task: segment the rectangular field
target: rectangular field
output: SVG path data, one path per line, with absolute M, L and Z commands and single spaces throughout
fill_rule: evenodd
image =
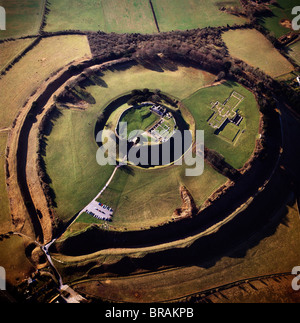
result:
M 161 31 L 182 30 L 198 28 L 222 26 L 245 23 L 246 19 L 234 16 L 218 10 L 222 7 L 227 7 L 240 6 L 239 0 L 223 1 L 213 0 L 209 1 L 205 0 L 171 0 L 173 1 L 165 0 L 152 0 L 153 5 L 160 30 Z
M 46 31 L 54 31 L 70 29 L 111 32 L 124 33 L 157 33 L 157 29 L 154 17 L 155 13 L 160 31 L 182 30 L 212 26 L 222 26 L 245 23 L 246 19 L 242 18 L 222 12 L 219 8 L 224 7 L 229 7 L 240 6 L 239 0 L 233 0 L 221 2 L 217 0 L 210 1 L 202 0 L 152 0 L 154 12 L 153 14 L 149 0 L 70 0 L 66 1 L 56 0 L 51 0 L 50 13 L 47 17 Z
M 45 31 L 51 32 L 55 31 L 72 29 L 77 30 L 89 30 L 94 31 L 98 30 L 103 29 L 104 23 L 104 14 L 102 9 L 101 0 L 70 0 L 66 1 L 56 0 L 51 0 L 50 12 L 47 18 L 47 23 L 45 29 Z
M 240 128 L 235 125 L 231 123 L 230 123 L 228 124 L 227 124 L 223 131 L 220 132 L 219 135 L 229 142 L 234 142 L 240 132 Z
M 96 31 L 100 30 L 106 32 L 128 33 L 132 32 L 149 33 L 157 32 L 156 26 L 149 2 L 148 0 L 73 0 L 63 1 L 59 0 L 51 0 L 50 12 L 47 19 L 46 31 L 54 31 L 70 29 Z
M 130 33 L 153 33 L 157 32 L 157 31 L 152 11 L 148 0 L 102 0 L 102 9 L 104 13 L 105 17 L 105 32 Z
M 291 56 L 300 67 L 300 41 L 299 41 L 295 44 L 294 44 L 289 47 L 290 51 L 290 53 L 289 51 L 290 58 Z
M 44 5 L 44 0 L 0 0 L 0 6 L 4 7 L 6 11 L 6 31 L 0 31 L 0 39 L 4 39 L 13 37 L 14 38 L 29 35 L 34 35 L 38 33 L 41 23 Z
M 0 70 L 4 69 L 20 54 L 33 42 L 35 38 L 34 39 L 30 38 L 28 39 L 23 39 L 7 42 L 1 43 L 0 46 Z
M 232 30 L 224 33 L 223 38 L 229 49 L 231 55 L 244 61 L 255 68 L 257 67 L 274 78 L 288 73 L 294 70 L 293 65 L 275 49 L 271 42 L 256 30 L 244 29 L 246 30 Z

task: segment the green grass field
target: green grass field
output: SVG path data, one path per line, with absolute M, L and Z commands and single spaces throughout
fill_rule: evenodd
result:
M 86 0 L 82 1 L 78 0 L 70 0 L 66 1 L 56 0 L 51 0 L 50 13 L 47 18 L 47 25 L 45 29 L 47 31 L 55 31 L 69 29 L 96 31 L 100 30 L 107 32 L 130 33 L 130 32 L 153 33 L 157 31 L 150 5 L 148 0 Z
M 52 73 L 63 67 L 67 64 L 86 55 L 90 57 L 90 48 L 86 36 L 79 36 L 61 36 L 43 39 L 39 44 L 26 55 L 4 76 L 0 80 L 0 93 L 1 97 L 0 110 L 0 127 L 10 127 L 19 110 L 30 96 L 42 83 Z
M 106 101 L 102 103 L 106 103 L 124 93 L 130 92 L 134 89 L 142 89 L 146 88 L 154 90 L 158 88 L 162 91 L 181 99 L 183 99 L 200 88 L 208 85 L 214 82 L 216 76 L 212 74 L 199 69 L 182 66 L 178 66 L 177 71 L 172 71 L 166 70 L 162 73 L 147 69 L 139 65 L 135 66 L 132 66 L 124 73 L 116 71 L 106 71 L 103 79 L 106 83 L 108 87 L 93 87 L 89 88 L 90 93 L 96 98 L 97 102 Z
M 126 122 L 127 124 L 127 134 L 130 135 L 133 131 L 133 133 L 137 130 L 145 131 L 147 129 L 152 125 L 158 120 L 158 117 L 150 111 L 150 106 L 143 106 L 145 107 L 137 108 L 133 108 L 127 111 L 127 113 L 121 118 L 120 122 Z M 134 138 L 134 135 L 129 136 Z
M 128 66 L 128 70 L 112 71 L 106 71 L 103 78 L 108 87 L 91 86 L 86 89 L 92 94 L 96 101 L 96 105 L 90 105 L 86 111 L 62 110 L 62 115 L 55 123 L 52 133 L 47 139 L 47 150 L 46 159 L 47 171 L 53 182 L 52 186 L 56 194 L 57 212 L 60 218 L 66 221 L 78 212 L 90 202 L 104 186 L 113 171 L 113 166 L 100 167 L 96 161 L 96 153 L 98 148 L 95 142 L 94 131 L 97 118 L 110 101 L 122 94 L 138 88 L 158 88 L 165 92 L 180 98 L 184 98 L 211 82 L 216 77 L 212 75 L 193 68 L 179 67 L 177 71 L 167 71 L 161 73 L 146 69 L 140 66 Z M 180 171 L 174 172 L 172 182 L 175 186 L 170 193 L 169 186 L 164 183 L 168 180 L 167 175 L 162 176 L 163 180 L 157 185 L 150 174 L 137 169 L 136 174 L 143 173 L 148 182 L 152 182 L 152 193 L 160 186 L 164 187 L 169 190 L 170 199 L 166 199 L 167 206 L 161 210 L 173 210 L 180 204 L 179 183 Z M 190 179 L 187 180 L 187 187 L 191 187 L 199 204 L 214 190 L 227 180 L 212 170 L 212 174 L 205 179 L 205 184 L 211 184 L 204 191 L 196 189 L 196 183 Z M 140 176 L 130 177 L 124 173 L 122 179 L 131 179 L 133 189 L 135 180 L 139 184 L 140 192 L 136 189 L 137 194 L 142 194 L 144 184 Z M 155 222 L 164 221 L 172 215 L 161 211 L 156 217 Z M 127 195 L 131 198 L 137 198 L 129 188 Z M 150 210 L 147 214 L 149 222 L 151 220 L 151 215 L 156 213 Z M 129 204 L 124 205 L 126 212 L 130 213 Z M 110 194 L 107 202 L 113 201 L 112 197 Z M 212 180 L 214 173 L 217 181 Z M 120 223 L 125 220 L 119 219 Z
M 0 31 L 0 39 L 4 39 L 13 37 L 15 38 L 23 36 L 39 34 L 38 33 L 41 22 L 44 4 L 44 0 L 0 0 L 0 6 L 4 7 L 6 11 L 6 31 Z
M 74 29 L 95 31 L 100 30 L 107 32 L 128 33 L 156 33 L 157 31 L 153 14 L 148 0 L 86 0 L 82 1 L 78 0 L 69 0 L 67 1 L 51 0 L 50 13 L 47 17 L 47 22 L 46 31 L 55 31 L 69 29 Z M 183 30 L 203 27 L 239 24 L 246 22 L 246 19 L 237 17 L 220 11 L 219 8 L 223 6 L 227 7 L 240 6 L 238 0 L 225 1 L 185 0 L 186 1 L 178 0 L 152 0 L 160 31 L 169 31 L 179 29 Z
M 196 177 L 185 177 L 185 165 L 151 170 L 146 170 L 130 167 L 130 171 L 119 169 L 112 182 L 104 193 L 98 200 L 103 203 L 114 209 L 113 222 L 108 225 L 112 230 L 133 230 L 148 229 L 152 226 L 162 225 L 172 220 L 172 214 L 175 209 L 182 205 L 179 188 L 182 183 L 187 187 L 193 196 L 197 205 L 201 206 L 212 193 L 219 187 L 225 183 L 227 179 L 213 170 L 210 166 L 206 165 L 203 175 Z M 98 220 L 87 214 L 83 214 L 74 225 L 73 224 L 68 233 L 71 233 L 86 229 L 87 226 L 94 223 L 104 225 L 104 221 Z
M 179 189 L 181 184 L 186 185 L 195 199 L 196 205 L 201 206 L 205 201 L 215 190 L 226 182 L 226 178 L 220 175 L 207 165 L 202 176 L 189 178 L 185 176 L 185 165 L 151 170 L 144 170 L 133 167 L 130 173 L 120 170 L 109 187 L 100 198 L 101 202 L 105 203 L 115 210 L 114 220 L 112 226 L 119 229 L 138 230 L 144 228 L 148 228 L 162 224 L 171 220 L 173 211 L 182 205 Z
M 289 55 L 294 59 L 296 63 L 300 66 L 300 41 L 298 41 L 298 42 L 294 44 L 289 47 L 290 50 Z
M 257 103 L 253 94 L 240 85 L 230 82 L 214 87 L 207 88 L 196 92 L 182 102 L 184 103 L 193 115 L 196 122 L 196 127 L 205 131 L 205 144 L 208 148 L 216 150 L 224 156 L 227 162 L 237 169 L 241 168 L 250 157 L 255 148 L 255 143 L 258 136 L 260 114 L 258 108 Z M 212 113 L 210 107 L 212 102 L 223 102 L 227 99 L 233 90 L 243 95 L 245 98 L 239 106 L 239 112 L 244 118 L 243 124 L 239 127 L 245 128 L 245 133 L 241 135 L 235 145 L 225 141 L 215 134 L 215 129 L 212 128 L 207 121 Z M 229 138 L 232 138 L 233 134 L 229 136 Z
M 105 15 L 105 31 L 109 32 L 128 33 L 134 33 L 138 32 L 143 33 L 153 33 L 157 32 L 153 16 L 150 5 L 148 0 L 102 0 L 102 5 L 103 11 Z
M 271 8 L 273 15 L 274 16 L 270 17 L 264 18 L 261 24 L 276 37 L 280 37 L 292 31 L 292 30 L 281 25 L 280 22 L 282 19 L 286 19 L 290 21 L 296 16 L 292 16 L 292 8 L 299 6 L 299 0 L 277 0 L 278 6 L 273 5 Z
M 240 18 L 220 11 L 219 8 L 223 7 L 240 6 L 240 2 L 235 0 L 227 1 L 219 1 L 215 0 L 211 1 L 201 0 L 171 0 L 173 1 L 165 0 L 152 0 L 155 13 L 157 18 L 160 31 L 182 30 L 198 28 L 222 26 L 225 25 L 242 24 L 246 22 L 246 19 Z
M 232 30 L 224 33 L 223 38 L 229 49 L 231 55 L 244 61 L 253 67 L 257 67 L 274 78 L 290 72 L 294 70 L 293 65 L 276 50 L 269 40 L 266 39 L 262 34 L 255 30 L 245 29 L 247 30 Z
M 90 109 L 84 113 L 77 111 L 62 109 L 62 116 L 58 119 L 48 140 L 48 144 L 46 160 L 47 170 L 50 177 L 53 181 L 53 187 L 56 194 L 56 200 L 58 207 L 59 215 L 62 220 L 67 220 L 78 212 L 90 202 L 99 192 L 103 187 L 113 172 L 114 166 L 109 166 L 101 167 L 97 164 L 96 157 L 96 153 L 98 148 L 94 136 L 94 128 L 96 120 L 95 109 Z
M 219 136 L 223 137 L 230 142 L 232 142 L 232 143 L 236 140 L 238 135 L 241 131 L 241 129 L 235 125 L 231 123 L 229 123 L 224 129 L 224 130 L 219 133 Z

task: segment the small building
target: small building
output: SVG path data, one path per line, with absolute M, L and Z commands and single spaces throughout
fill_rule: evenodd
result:
M 151 109 L 150 107 L 150 110 L 158 115 L 158 116 L 163 117 L 164 117 L 167 112 L 167 110 L 159 105 L 160 106 L 153 105 Z

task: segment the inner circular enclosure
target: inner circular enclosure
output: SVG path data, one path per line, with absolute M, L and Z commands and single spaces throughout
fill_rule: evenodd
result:
M 127 158 L 130 165 L 137 166 L 143 168 L 153 168 L 159 166 L 168 166 L 176 161 L 181 159 L 188 149 L 192 147 L 193 141 L 192 133 L 188 130 L 191 128 L 182 115 L 178 106 L 174 103 L 170 106 L 165 103 L 143 102 L 132 105 L 128 104 L 131 100 L 124 104 L 124 100 L 127 96 L 126 94 L 123 100 L 122 96 L 116 100 L 121 104 L 118 107 L 116 102 L 112 102 L 107 108 L 111 113 L 110 105 L 114 106 L 115 110 L 107 120 L 105 126 L 102 121 L 102 127 L 98 124 L 96 127 L 98 131 L 104 126 L 104 130 L 110 130 L 115 132 L 118 146 L 127 146 Z

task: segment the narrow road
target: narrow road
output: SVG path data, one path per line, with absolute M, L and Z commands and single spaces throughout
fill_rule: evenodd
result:
M 1 130 L 0 128 L 0 133 L 3 133 L 8 132 L 12 129 L 10 128 L 2 128 Z

